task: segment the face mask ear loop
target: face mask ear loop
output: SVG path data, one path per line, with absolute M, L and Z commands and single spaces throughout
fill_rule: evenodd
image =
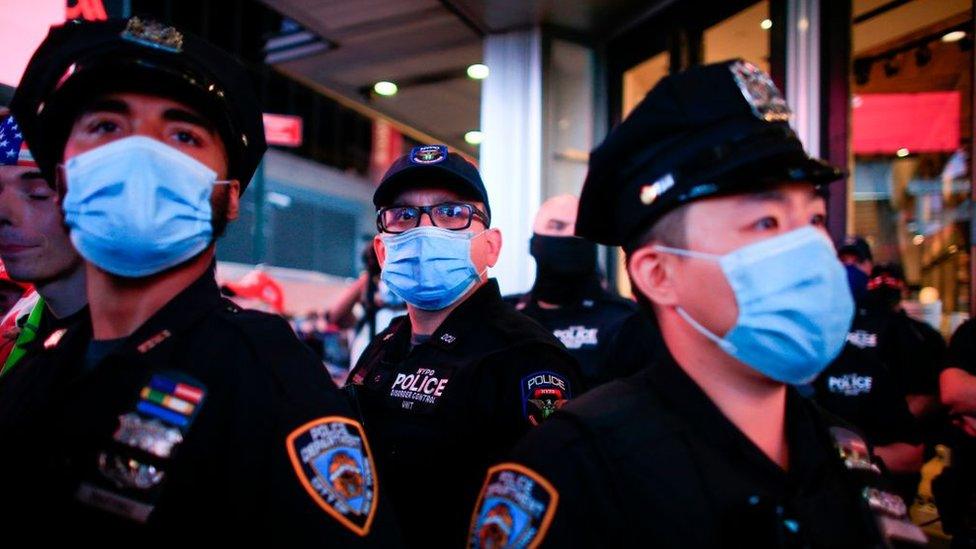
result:
M 718 261 L 722 256 L 720 255 L 694 251 L 658 245 L 654 245 L 652 249 L 669 254 L 704 260 Z
M 735 346 L 729 342 L 717 336 L 690 316 L 683 308 L 676 306 L 675 310 L 679 316 L 683 319 L 694 329 L 713 342 L 721 348 L 726 350 L 730 354 L 735 354 Z

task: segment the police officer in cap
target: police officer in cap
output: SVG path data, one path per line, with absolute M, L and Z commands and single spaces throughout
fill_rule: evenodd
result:
M 372 341 L 351 373 L 348 387 L 357 398 L 372 443 L 407 544 L 419 547 L 460 546 L 464 537 L 470 512 L 487 465 L 501 457 L 527 430 L 543 421 L 578 391 L 577 365 L 550 333 L 502 301 L 497 282 L 485 275 L 498 258 L 502 242 L 500 230 L 490 227 L 491 212 L 485 187 L 475 166 L 441 144 L 415 148 L 392 164 L 375 192 L 378 232 L 373 242 L 381 268 L 381 281 L 407 304 L 407 315 L 396 319 Z
M 214 241 L 237 215 L 240 196 L 265 151 L 261 112 L 245 70 L 234 58 L 197 38 L 157 23 L 134 18 L 94 23 L 70 22 L 52 29 L 31 60 L 12 106 L 43 173 L 64 191 L 63 208 L 72 241 L 85 261 L 91 317 L 46 339 L 46 351 L 0 380 L 0 493 L 5 536 L 29 531 L 34 540 L 96 539 L 109 545 L 145 540 L 152 544 L 194 542 L 311 542 L 324 546 L 393 545 L 368 441 L 342 395 L 281 318 L 240 309 L 220 296 L 214 277 Z
M 516 446 L 511 460 L 491 467 L 472 521 L 469 543 L 478 547 L 514 545 L 712 547 L 730 546 L 865 547 L 883 545 L 869 505 L 906 530 L 904 503 L 876 488 L 864 492 L 853 476 L 872 469 L 864 443 L 852 431 L 836 429 L 814 405 L 790 387 L 812 379 L 841 350 L 854 309 L 843 272 L 824 229 L 825 203 L 816 186 L 840 177 L 838 170 L 807 156 L 788 124 L 789 110 L 767 74 L 741 59 L 689 70 L 663 79 L 593 153 L 582 196 L 576 234 L 609 245 L 623 245 L 634 290 L 652 306 L 666 346 L 650 366 L 634 376 L 602 385 L 570 403 Z
M 597 268 L 597 248 L 595 243 L 574 235 L 578 205 L 578 199 L 571 195 L 560 195 L 545 201 L 536 216 L 529 249 L 536 262 L 536 279 L 530 292 L 516 299 L 516 309 L 537 321 L 553 333 L 580 364 L 584 388 L 588 389 L 610 379 L 613 371 L 605 362 L 609 349 L 613 347 L 621 327 L 637 310 L 633 302 L 614 295 L 604 289 Z

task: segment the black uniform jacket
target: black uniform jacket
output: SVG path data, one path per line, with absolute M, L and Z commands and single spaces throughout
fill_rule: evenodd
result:
M 602 290 L 583 297 L 580 302 L 551 309 L 540 307 L 530 293 L 517 300 L 516 309 L 543 325 L 561 342 L 580 365 L 584 388 L 588 390 L 613 378 L 613 370 L 606 362 L 610 349 L 616 344 L 627 346 L 630 342 L 617 342 L 621 328 L 630 317 L 636 314 L 636 303 Z
M 97 540 L 104 543 L 233 542 L 310 541 L 322 546 L 346 547 L 367 544 L 398 544 L 391 517 L 379 503 L 383 495 L 366 438 L 342 394 L 333 385 L 322 366 L 298 340 L 283 319 L 262 313 L 242 310 L 219 295 L 212 268 L 96 363 L 85 365 L 92 332 L 89 318 L 46 340 L 47 350 L 0 381 L 0 514 L 5 535 L 29 534 L 32 540 Z
M 878 538 L 873 519 L 833 445 L 825 420 L 811 402 L 790 389 L 785 412 L 790 465 L 787 472 L 772 461 L 724 416 L 690 377 L 666 353 L 651 367 L 633 376 L 596 388 L 564 408 L 545 425 L 529 434 L 514 450 L 511 461 L 491 468 L 472 519 L 469 542 L 476 547 L 491 547 L 501 541 L 512 544 L 538 542 L 547 547 L 875 547 Z
M 425 343 L 411 347 L 411 326 L 406 316 L 397 319 L 369 345 L 350 377 L 350 390 L 355 393 L 364 417 L 364 423 L 386 483 L 386 493 L 391 496 L 408 545 L 431 547 L 462 545 L 469 515 L 487 466 L 502 457 L 527 430 L 544 420 L 575 393 L 578 383 L 576 363 L 547 331 L 502 301 L 496 281 L 490 280 L 458 306 Z

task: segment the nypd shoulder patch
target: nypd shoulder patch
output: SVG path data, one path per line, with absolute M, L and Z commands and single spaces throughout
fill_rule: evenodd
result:
M 489 469 L 471 521 L 468 542 L 469 548 L 533 548 L 539 545 L 552 521 L 558 504 L 559 496 L 553 485 L 533 470 L 516 463 L 503 463 Z
M 565 404 L 572 396 L 570 384 L 568 379 L 564 375 L 549 371 L 539 371 L 524 377 L 521 382 L 523 411 L 526 418 L 533 426 L 537 426 Z
M 330 416 L 314 420 L 294 430 L 287 438 L 286 444 L 288 453 L 298 479 L 315 503 L 344 526 L 360 536 L 366 536 L 369 532 L 376 512 L 378 487 L 372 453 L 361 425 L 352 419 L 338 416 Z

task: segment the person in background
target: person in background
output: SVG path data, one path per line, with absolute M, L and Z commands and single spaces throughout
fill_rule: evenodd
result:
M 584 391 L 607 381 L 617 372 L 618 365 L 605 362 L 610 350 L 617 342 L 617 335 L 625 321 L 636 313 L 636 306 L 633 302 L 614 295 L 604 289 L 597 267 L 597 247 L 595 243 L 574 235 L 579 199 L 570 195 L 561 195 L 550 199 L 542 204 L 535 218 L 529 250 L 537 263 L 536 280 L 530 293 L 506 299 L 515 303 L 515 309 L 537 321 L 553 333 L 580 364 Z
M 470 509 L 487 465 L 500 457 L 533 426 L 543 422 L 580 389 L 577 363 L 548 331 L 501 300 L 497 281 L 486 276 L 501 252 L 502 234 L 491 226 L 491 211 L 485 186 L 475 166 L 443 145 L 418 146 L 392 164 L 374 193 L 378 233 L 373 240 L 384 284 L 407 303 L 407 315 L 399 317 L 373 340 L 353 370 L 346 388 L 360 406 L 367 432 L 376 447 L 377 462 L 392 497 L 407 545 L 418 547 L 461 547 Z
M 941 401 L 947 408 L 951 426 L 948 443 L 951 449 L 950 465 L 931 484 L 945 531 L 953 535 L 952 548 L 976 548 L 976 320 L 969 319 L 957 328 L 949 342 L 946 366 L 940 375 Z
M 14 117 L 5 108 L 0 114 L 0 258 L 5 268 L 5 277 L 19 282 L 32 284 L 33 288 L 16 307 L 15 311 L 0 323 L 0 379 L 41 350 L 48 338 L 87 315 L 84 263 L 69 239 L 62 212 L 64 189 L 44 178 Z M 14 285 L 22 295 L 25 288 Z
M 903 340 L 909 335 L 898 330 L 907 318 L 895 311 L 888 295 L 890 286 L 886 275 L 868 278 L 859 276 L 862 272 L 856 263 L 848 262 L 846 268 L 852 298 L 859 293 L 854 318 L 841 353 L 812 384 L 815 400 L 827 410 L 857 427 L 869 442 L 891 476 L 895 488 L 905 501 L 914 501 L 919 482 L 924 450 L 923 435 L 919 422 L 911 410 L 910 382 L 922 376 L 915 373 L 930 368 L 929 359 L 938 361 L 941 357 L 925 357 L 910 347 L 923 343 L 917 339 Z M 858 239 L 857 256 L 871 258 L 870 249 L 862 239 Z M 855 254 L 843 247 L 839 251 L 839 258 L 843 261 Z M 925 380 L 914 391 L 918 393 L 931 389 Z M 896 291 L 895 305 L 900 301 L 900 292 Z M 870 259 L 864 259 L 859 264 L 866 267 Z M 925 362 L 913 363 L 913 357 Z

